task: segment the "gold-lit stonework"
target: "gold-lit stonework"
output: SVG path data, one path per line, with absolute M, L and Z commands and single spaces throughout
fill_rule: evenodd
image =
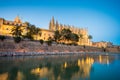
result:
M 71 26 L 68 25 L 68 26 L 60 24 L 58 24 L 57 20 L 55 24 L 54 18 L 54 16 L 50 22 L 48 31 L 47 29 L 40 29 L 41 35 L 33 35 L 34 39 L 37 40 L 38 40 L 42 39 L 46 41 L 50 38 L 49 37 L 53 38 L 54 34 L 54 31 L 59 30 L 60 31 L 65 28 L 65 29 L 69 29 L 74 33 L 80 35 L 82 35 L 82 38 L 79 38 L 79 40 L 77 44 L 80 45 L 86 45 L 91 46 L 92 44 L 92 43 L 89 38 L 88 36 L 88 32 L 87 29 L 83 28 L 78 28 Z M 12 28 L 17 26 L 16 25 L 16 24 L 20 26 L 21 26 L 22 30 L 23 30 L 22 35 L 25 35 L 27 32 L 27 24 L 21 21 L 21 20 L 18 15 L 14 20 L 15 21 L 9 21 L 2 18 L 0 18 L 0 35 L 11 36 L 12 36 L 11 31 Z M 66 43 L 68 43 L 67 41 Z

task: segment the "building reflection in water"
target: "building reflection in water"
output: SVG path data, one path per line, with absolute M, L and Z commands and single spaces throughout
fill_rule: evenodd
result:
M 10 65 L 7 70 L 9 71 L 3 70 L 5 71 L 1 71 L 0 69 L 0 80 L 37 80 L 41 79 L 54 80 L 77 80 L 81 78 L 85 79 L 88 78 L 89 80 L 90 72 L 93 70 L 91 70 L 93 67 L 94 62 L 99 62 L 101 64 L 109 64 L 111 58 L 107 55 L 101 55 L 97 56 L 86 56 L 74 57 L 75 59 L 71 60 L 73 59 L 67 60 L 70 58 L 68 57 L 67 57 L 68 59 L 63 60 L 62 58 L 61 61 L 58 59 L 59 60 L 57 63 L 57 58 L 56 58 L 51 61 L 50 62 L 48 58 L 47 61 L 45 58 L 45 61 L 43 57 L 42 59 L 37 58 L 37 60 L 32 62 L 28 63 L 29 59 L 28 59 L 21 61 L 21 58 L 20 61 L 16 62 L 16 64 Z M 4 66 L 1 68 L 5 68 Z M 13 67 L 16 66 L 16 68 Z
M 105 56 L 99 55 L 99 63 L 104 64 L 109 64 L 109 56 L 107 55 Z

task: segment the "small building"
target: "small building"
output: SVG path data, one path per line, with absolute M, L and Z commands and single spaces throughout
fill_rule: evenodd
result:
M 104 48 L 113 46 L 112 45 L 112 43 L 110 42 L 100 41 L 102 42 L 94 42 L 93 41 L 92 46 L 97 47 Z

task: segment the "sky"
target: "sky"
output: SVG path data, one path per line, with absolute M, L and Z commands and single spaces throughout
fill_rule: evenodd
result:
M 41 28 L 48 29 L 49 23 L 50 19 L 51 21 L 52 16 L 54 16 L 54 19 L 58 21 L 59 23 L 69 25 L 74 26 L 78 28 L 86 28 L 88 29 L 88 33 L 93 37 L 92 41 L 96 42 L 103 41 L 111 42 L 116 45 L 120 45 L 120 4 L 120 0 L 0 0 L 0 17 L 5 19 L 8 20 L 12 20 L 12 22 L 17 15 L 21 18 L 22 22 L 26 22 L 25 21 L 32 23 L 31 24 L 37 25 L 36 26 Z

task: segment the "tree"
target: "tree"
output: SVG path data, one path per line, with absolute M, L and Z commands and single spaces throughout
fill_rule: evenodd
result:
M 60 40 L 61 35 L 59 31 L 57 29 L 54 33 L 54 39 L 56 42 Z
M 62 35 L 61 36 L 62 40 L 68 40 L 69 41 L 70 40 L 70 36 L 72 32 L 70 31 L 72 30 L 67 29 L 63 29 L 61 32 Z
M 18 43 L 21 41 L 22 34 L 22 30 L 20 25 L 17 24 L 16 26 L 12 28 L 11 33 L 14 37 L 13 37 L 15 42 Z
M 29 24 L 31 23 L 26 22 L 26 27 L 27 25 L 26 30 L 27 28 L 27 34 L 26 32 L 25 38 L 27 38 L 31 40 L 35 39 L 34 38 L 33 35 L 36 35 L 36 39 L 37 41 L 37 36 L 40 35 L 41 37 L 40 29 L 34 25 Z
M 19 43 L 21 41 L 21 37 L 13 37 L 15 42 L 15 43 Z
M 49 37 L 47 42 L 48 46 L 51 46 L 53 39 L 50 37 Z
M 76 42 L 80 41 L 79 40 L 79 36 L 77 34 L 73 33 L 71 33 L 71 41 Z
M 90 36 L 89 34 L 88 39 L 92 39 L 93 38 L 91 34 Z
M 26 38 L 31 39 L 32 41 L 33 38 L 30 31 L 31 25 L 29 22 L 25 22 L 26 26 L 26 31 L 27 31 L 25 36 L 23 37 Z
M 3 40 L 7 38 L 6 37 L 2 35 L 0 35 L 0 40 L 3 41 L 5 41 Z
M 36 35 L 36 39 L 37 41 L 38 33 L 40 36 L 39 31 L 40 33 L 40 29 L 36 27 L 35 26 L 35 30 L 34 34 Z
M 41 39 L 40 38 L 40 43 L 43 44 L 45 42 Z
M 14 37 L 21 37 L 22 35 L 22 31 L 21 26 L 17 24 L 16 26 L 12 28 L 11 33 Z

